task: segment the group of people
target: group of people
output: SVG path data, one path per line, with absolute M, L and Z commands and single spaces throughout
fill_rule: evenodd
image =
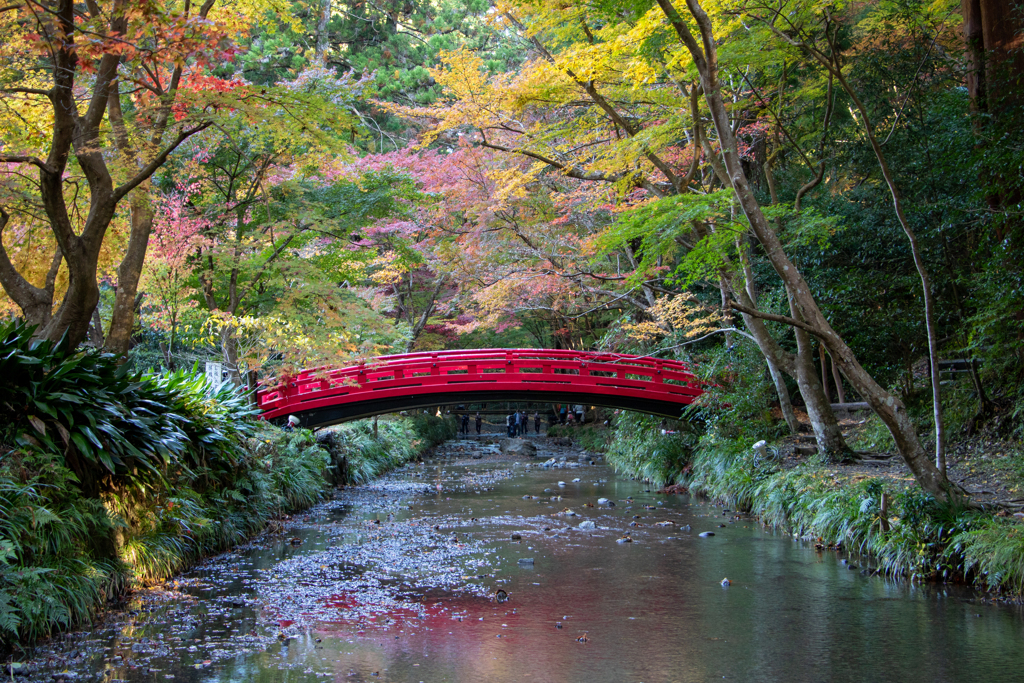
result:
M 558 407 L 558 416 L 560 424 L 574 424 L 576 423 L 583 424 L 585 420 L 585 406 L 581 405 L 570 406 L 563 404 Z
M 571 405 L 562 404 L 557 407 L 557 415 L 552 413 L 551 420 L 553 424 L 556 420 L 562 424 L 582 424 L 585 420 L 585 407 L 581 405 Z M 506 416 L 506 429 L 508 437 L 515 437 L 527 434 L 529 430 L 530 417 L 523 410 L 518 410 Z M 470 416 L 468 412 L 462 414 L 459 423 L 459 433 L 468 436 L 470 432 Z M 542 419 L 539 412 L 534 412 L 532 419 L 535 433 L 540 434 Z M 481 434 L 483 421 L 481 415 L 478 411 L 475 416 L 475 424 L 476 434 Z
M 516 411 L 506 417 L 506 424 L 508 436 L 513 437 L 524 435 L 528 433 L 529 429 L 529 418 L 524 411 Z M 535 412 L 533 416 L 535 433 L 540 434 L 541 418 L 539 413 Z
M 470 418 L 468 413 L 463 413 L 461 417 L 460 426 L 460 434 L 469 436 L 469 430 Z M 478 435 L 481 433 L 483 420 L 479 412 L 477 412 L 475 416 L 475 430 Z

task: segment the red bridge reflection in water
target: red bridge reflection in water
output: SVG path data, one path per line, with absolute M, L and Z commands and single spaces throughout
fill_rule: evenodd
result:
M 277 385 L 260 388 L 256 399 L 265 419 L 279 422 L 295 414 L 305 427 L 316 428 L 383 413 L 442 405 L 508 401 L 554 402 L 577 403 L 630 410 L 677 418 L 684 408 L 702 394 L 701 384 L 684 362 L 623 354 L 541 349 L 482 349 L 427 352 L 382 356 L 360 364 L 338 368 L 325 367 L 303 371 L 296 377 L 286 378 Z

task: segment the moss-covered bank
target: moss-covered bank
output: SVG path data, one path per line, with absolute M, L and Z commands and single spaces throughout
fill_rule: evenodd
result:
M 112 357 L 47 343 L 33 344 L 26 330 L 10 326 L 0 331 L 0 641 L 8 649 L 92 618 L 109 599 L 138 585 L 161 580 L 190 566 L 205 555 L 231 547 L 261 531 L 275 517 L 310 506 L 322 498 L 329 483 L 338 483 L 339 473 L 330 469 L 332 455 L 307 431 L 286 432 L 257 420 L 243 395 L 229 387 L 211 395 L 202 377 L 186 372 L 158 375 L 129 373 Z M 341 426 L 332 432 L 331 450 L 345 457 L 341 481 L 363 482 L 407 461 L 455 432 L 454 424 L 436 417 L 382 419 L 375 432 L 368 420 Z

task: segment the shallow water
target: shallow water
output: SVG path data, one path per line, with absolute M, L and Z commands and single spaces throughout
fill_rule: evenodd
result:
M 753 522 L 685 496 L 658 495 L 599 466 L 553 470 L 480 462 L 464 465 L 436 463 L 410 467 L 370 487 L 352 490 L 293 522 L 282 535 L 214 559 L 161 590 L 143 596 L 134 609 L 87 634 L 70 635 L 55 646 L 40 680 L 64 669 L 82 679 L 110 681 L 362 681 L 391 682 L 548 681 L 593 683 L 715 681 L 1023 681 L 1024 619 L 1019 608 L 984 603 L 971 593 L 862 576 L 859 558 L 848 559 L 766 531 Z M 511 597 L 502 604 L 491 597 L 500 588 Z M 615 508 L 596 505 L 600 496 L 615 501 Z M 596 529 L 579 530 L 581 521 L 595 521 Z M 568 507 L 578 516 L 551 516 Z M 616 542 L 628 532 L 631 543 Z

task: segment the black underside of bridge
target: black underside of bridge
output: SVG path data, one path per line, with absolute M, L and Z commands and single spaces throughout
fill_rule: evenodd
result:
M 423 394 L 380 399 L 369 398 L 358 402 L 303 410 L 298 408 L 292 413 L 300 419 L 301 426 L 314 429 L 372 416 L 402 411 L 464 404 L 494 402 L 527 401 L 531 402 L 583 404 L 638 412 L 676 419 L 680 419 L 688 407 L 675 402 L 574 392 L 556 392 L 532 390 L 518 391 L 482 391 Z M 272 421 L 282 425 L 287 418 L 281 417 Z

